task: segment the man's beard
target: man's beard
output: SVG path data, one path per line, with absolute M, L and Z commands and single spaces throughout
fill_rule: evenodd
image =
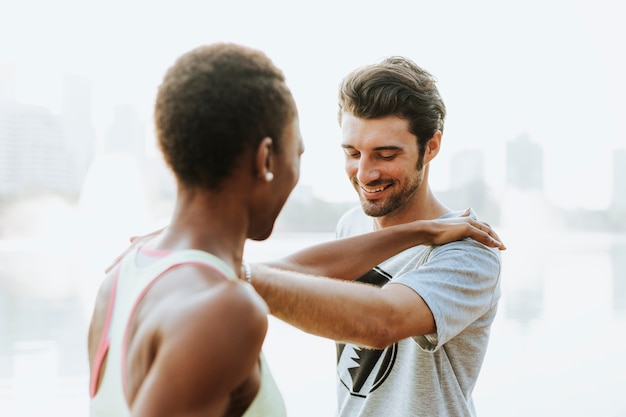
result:
M 399 209 L 409 201 L 413 195 L 420 187 L 423 178 L 422 171 L 417 171 L 408 183 L 400 190 L 396 192 L 385 200 L 381 202 L 372 202 L 363 198 L 359 192 L 362 208 L 365 214 L 371 217 L 380 217 L 385 216 Z M 354 186 L 359 187 L 356 182 Z

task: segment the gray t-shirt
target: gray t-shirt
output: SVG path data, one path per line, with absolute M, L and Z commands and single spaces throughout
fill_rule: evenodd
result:
M 452 417 L 475 416 L 472 394 L 487 348 L 491 324 L 494 319 L 500 294 L 500 279 L 501 261 L 499 251 L 468 239 L 439 246 L 415 246 L 385 261 L 358 280 L 381 286 L 390 282 L 403 284 L 411 288 L 422 297 L 432 311 L 436 323 L 437 333 L 404 339 L 382 350 L 365 349 L 351 344 L 337 343 L 338 413 L 340 417 L 369 417 L 448 416 Z M 341 218 L 337 228 L 337 238 L 365 233 L 373 230 L 373 220 L 363 213 L 360 207 L 355 207 Z M 453 213 L 443 217 L 457 216 L 461 213 Z

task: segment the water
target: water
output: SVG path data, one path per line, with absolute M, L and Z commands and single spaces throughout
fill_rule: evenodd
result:
M 615 234 L 497 230 L 510 249 L 503 253 L 503 295 L 485 364 L 474 395 L 478 415 L 484 417 L 566 415 L 570 417 L 626 416 L 626 236 Z M 0 241 L 0 416 L 86 416 L 88 408 L 88 368 L 86 350 L 86 333 L 94 296 L 103 266 L 123 244 L 119 242 L 104 245 L 91 242 L 54 244 L 43 240 L 27 241 Z M 290 417 L 332 416 L 334 411 L 334 344 L 330 341 L 303 333 L 272 318 L 264 350 L 286 400 Z M 332 234 L 286 234 L 273 236 L 268 242 L 251 242 L 246 249 L 246 256 L 250 261 L 279 257 L 301 247 L 332 238 Z

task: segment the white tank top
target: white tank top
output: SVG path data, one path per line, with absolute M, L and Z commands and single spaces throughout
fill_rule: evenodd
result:
M 185 264 L 200 264 L 216 270 L 230 280 L 238 280 L 237 275 L 224 261 L 209 253 L 197 250 L 187 250 L 175 251 L 147 266 L 140 268 L 136 266 L 136 256 L 139 249 L 134 249 L 118 265 L 118 270 L 111 296 L 111 301 L 104 331 L 106 336 L 101 339 L 92 369 L 91 386 L 90 417 L 122 417 L 130 415 L 124 392 L 123 364 L 123 342 L 128 322 L 135 306 L 150 286 L 167 270 L 175 266 Z M 286 417 L 285 404 L 262 353 L 260 359 L 261 383 L 256 397 L 243 415 L 245 417 Z M 99 376 L 102 360 L 106 355 L 107 361 L 106 371 L 96 393 L 95 389 Z

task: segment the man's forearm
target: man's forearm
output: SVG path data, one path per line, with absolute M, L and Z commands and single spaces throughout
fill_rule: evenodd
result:
M 379 307 L 383 309 L 385 304 L 380 301 L 380 289 L 366 284 L 339 281 L 325 277 L 315 277 L 273 268 L 263 264 L 252 264 L 252 284 L 268 305 L 272 315 L 306 332 L 334 340 L 353 343 L 368 347 L 378 347 L 380 335 L 384 335 L 377 320 L 383 314 L 366 314 Z

